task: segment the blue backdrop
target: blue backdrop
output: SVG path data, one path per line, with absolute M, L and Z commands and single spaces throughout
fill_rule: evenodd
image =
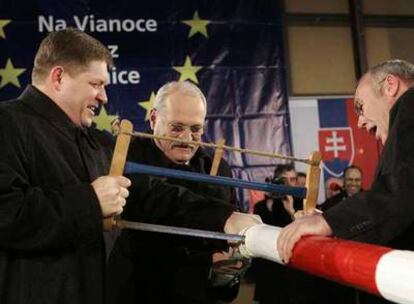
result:
M 110 73 L 111 85 L 108 89 L 109 102 L 105 109 L 101 109 L 96 121 L 98 128 L 108 129 L 110 121 L 116 116 L 132 120 L 137 130 L 147 129 L 147 111 L 151 106 L 156 90 L 166 82 L 173 80 L 189 80 L 199 85 L 208 99 L 208 114 L 205 141 L 216 141 L 223 137 L 228 145 L 291 154 L 288 121 L 281 16 L 281 8 L 279 1 L 249 0 L 139 1 L 115 0 L 80 1 L 76 0 L 45 0 L 41 1 L 1 0 L 0 5 L 0 100 L 16 97 L 30 81 L 32 62 L 40 40 L 50 31 L 57 30 L 70 26 L 84 30 L 100 40 L 111 49 L 116 66 Z M 231 153 L 226 153 L 225 157 L 229 162 L 236 177 L 263 182 L 265 176 L 269 176 L 278 160 Z M 240 193 L 245 209 L 247 198 L 245 194 Z

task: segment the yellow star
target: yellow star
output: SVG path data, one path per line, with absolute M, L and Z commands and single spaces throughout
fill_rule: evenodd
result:
M 196 33 L 200 33 L 206 37 L 208 37 L 207 30 L 207 25 L 211 22 L 208 20 L 200 19 L 197 11 L 196 10 L 193 16 L 193 19 L 189 20 L 185 20 L 181 22 L 191 27 L 191 29 L 188 38 L 189 38 L 196 34 Z
M 6 39 L 6 36 L 4 32 L 4 27 L 12 21 L 10 20 L 4 19 L 0 19 L 0 37 L 4 39 Z
M 0 84 L 0 89 L 7 85 L 9 83 L 13 84 L 14 85 L 19 88 L 21 87 L 20 83 L 18 79 L 18 76 L 22 74 L 26 69 L 16 68 L 14 68 L 14 67 L 10 59 L 10 57 L 7 61 L 5 68 L 0 69 L 0 75 L 1 79 Z
M 155 99 L 155 93 L 153 92 L 151 92 L 150 99 L 146 101 L 138 102 L 139 106 L 140 106 L 146 110 L 145 121 L 148 121 L 150 117 L 150 111 L 153 107 L 153 106 Z
M 193 66 L 191 60 L 189 56 L 187 56 L 185 62 L 184 66 L 174 66 L 173 68 L 181 74 L 179 80 L 180 81 L 184 81 L 188 79 L 191 80 L 197 84 L 198 84 L 198 82 L 196 74 L 201 68 L 202 70 L 202 66 Z
M 112 133 L 112 127 L 111 123 L 116 119 L 119 117 L 116 115 L 108 115 L 104 106 L 102 106 L 98 116 L 97 115 L 94 119 L 94 121 L 98 130 L 105 130 L 111 133 Z

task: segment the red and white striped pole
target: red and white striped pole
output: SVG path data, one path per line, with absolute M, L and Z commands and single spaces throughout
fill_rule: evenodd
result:
M 347 285 L 378 295 L 388 300 L 399 303 L 414 304 L 414 251 L 394 250 L 390 248 L 334 238 L 311 236 L 302 238 L 295 246 L 292 257 L 288 266 Z M 241 251 L 253 257 L 260 257 L 281 263 L 276 247 L 277 240 L 281 228 L 265 225 L 257 225 L 245 230 L 246 240 Z
M 344 284 L 352 286 L 383 297 L 388 300 L 400 303 L 414 303 L 414 252 L 398 250 L 393 250 L 390 248 L 332 238 L 323 237 L 309 236 L 301 239 L 295 247 L 291 261 L 289 265 L 295 268 Z

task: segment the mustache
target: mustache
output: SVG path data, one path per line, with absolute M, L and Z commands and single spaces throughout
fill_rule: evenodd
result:
M 188 148 L 193 149 L 196 147 L 193 145 L 181 143 L 173 143 L 172 146 L 172 148 Z

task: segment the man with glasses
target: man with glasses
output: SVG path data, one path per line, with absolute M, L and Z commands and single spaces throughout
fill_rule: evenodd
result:
M 230 301 L 238 294 L 238 275 L 219 276 L 212 269 L 213 262 L 225 260 L 227 256 L 227 245 L 223 242 L 211 243 L 201 239 L 133 231 L 124 231 L 116 243 L 109 261 L 109 273 L 112 290 L 111 300 L 117 303 L 134 303 L 138 301 L 144 303 L 214 303 L 219 299 Z M 191 141 L 201 141 L 207 110 L 206 98 L 198 87 L 189 82 L 170 82 L 161 87 L 157 93 L 153 108 L 150 113 L 150 127 L 154 135 L 171 137 Z M 212 164 L 212 155 L 203 148 L 193 144 L 186 144 L 164 140 L 135 138 L 131 143 L 128 157 L 129 161 L 167 168 L 209 174 Z M 193 226 L 188 219 L 188 211 L 185 205 L 177 202 L 162 209 L 162 204 L 166 201 L 166 197 L 160 197 L 158 201 L 153 194 L 141 199 L 134 199 L 138 191 L 131 190 L 131 198 L 127 203 L 123 217 L 133 220 L 176 226 Z M 175 179 L 165 178 L 164 182 L 176 186 L 171 193 L 166 193 L 171 197 L 176 197 L 176 191 L 187 190 L 209 200 L 209 205 L 198 204 L 200 211 L 217 205 L 219 200 L 228 204 L 228 208 L 221 211 L 215 207 L 208 217 L 211 224 L 223 222 L 234 209 L 236 204 L 235 192 L 233 188 Z M 223 159 L 219 166 L 218 175 L 231 177 L 230 167 Z M 134 188 L 146 183 L 131 176 Z M 146 185 L 142 185 L 143 189 L 151 187 L 151 181 Z M 198 220 L 195 216 L 192 221 Z M 155 180 L 161 179 L 149 177 Z
M 382 142 L 384 146 L 381 158 L 378 165 L 377 174 L 370 190 L 354 195 L 328 210 L 323 215 L 315 214 L 303 217 L 284 228 L 278 240 L 278 248 L 281 258 L 287 263 L 291 257 L 292 250 L 296 242 L 305 234 L 323 235 L 328 236 L 332 235 L 342 238 L 378 244 L 386 244 L 392 248 L 414 250 L 414 205 L 413 201 L 414 181 L 414 65 L 406 61 L 400 60 L 389 60 L 370 69 L 359 81 L 355 95 L 355 108 L 358 114 L 358 127 L 364 128 Z
M 157 94 L 154 106 L 150 113 L 150 124 L 154 135 L 165 136 L 194 141 L 200 141 L 203 133 L 203 127 L 207 109 L 205 97 L 200 90 L 189 82 L 171 82 L 160 88 Z M 171 163 L 179 165 L 188 165 L 191 160 L 198 150 L 197 146 L 156 139 L 154 142 L 155 146 L 163 153 L 163 158 L 167 158 Z M 134 149 L 134 146 L 138 144 L 136 142 L 132 144 L 132 151 L 136 151 L 139 155 L 139 149 Z M 130 156 L 135 159 L 135 154 Z

